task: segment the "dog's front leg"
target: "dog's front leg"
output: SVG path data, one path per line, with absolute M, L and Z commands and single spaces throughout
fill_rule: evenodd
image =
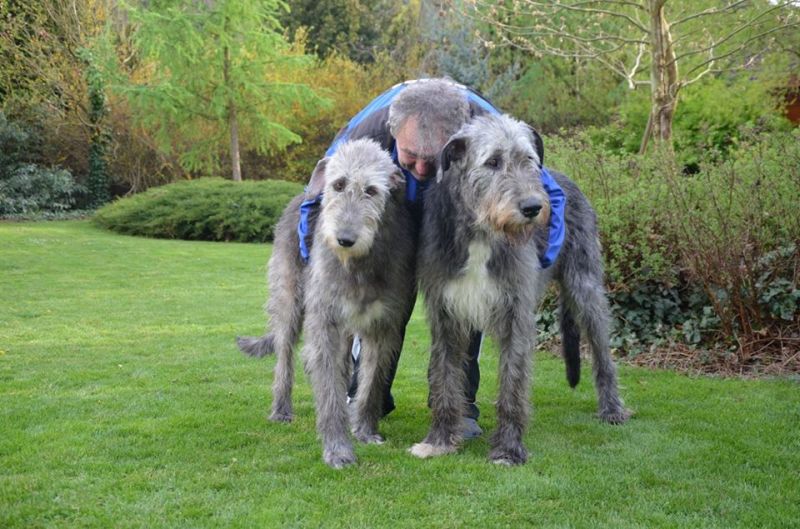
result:
M 384 397 L 388 383 L 392 362 L 400 352 L 402 345 L 402 331 L 397 324 L 380 326 L 361 336 L 361 362 L 359 370 L 359 382 L 357 395 L 351 411 L 352 417 L 352 430 L 356 439 L 361 442 L 371 444 L 381 444 L 385 441 L 378 431 L 378 423 L 383 413 Z
M 349 436 L 346 397 L 347 372 L 349 366 L 347 345 L 349 341 L 338 328 L 337 322 L 330 318 L 310 318 L 310 320 L 322 322 L 319 328 L 306 327 L 306 344 L 303 351 L 305 367 L 313 389 L 317 414 L 317 428 L 323 443 L 323 458 L 326 464 L 334 468 L 339 468 L 355 463 L 356 459 Z
M 527 460 L 527 451 L 522 442 L 522 437 L 528 422 L 530 411 L 529 397 L 532 356 L 535 340 L 535 321 L 532 309 L 520 308 L 526 313 L 509 317 L 498 339 L 500 348 L 499 367 L 499 393 L 497 403 L 497 414 L 498 426 L 491 438 L 491 447 L 489 458 L 494 463 L 510 465 L 524 464 Z
M 470 329 L 457 323 L 440 305 L 434 314 L 431 309 L 436 305 L 428 303 L 428 308 L 432 335 L 431 355 L 428 374 L 429 382 L 429 405 L 432 410 L 432 423 L 429 432 L 423 441 L 412 446 L 411 453 L 420 458 L 432 457 L 455 452 L 461 439 L 461 419 L 465 411 L 464 387 L 465 383 L 464 363 L 470 335 Z

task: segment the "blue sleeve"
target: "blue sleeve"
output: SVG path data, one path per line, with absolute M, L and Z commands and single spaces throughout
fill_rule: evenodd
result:
M 553 264 L 557 258 L 564 241 L 565 231 L 564 213 L 566 204 L 566 196 L 561 188 L 549 173 L 545 167 L 542 167 L 541 177 L 544 188 L 549 196 L 551 213 L 550 211 L 548 245 L 546 251 L 540 257 L 540 261 L 542 268 L 547 268 Z
M 309 229 L 309 223 L 308 219 L 312 210 L 320 205 L 322 198 L 321 194 L 316 197 L 304 200 L 300 206 L 300 217 L 297 228 L 297 231 L 299 239 L 299 249 L 301 257 L 304 263 L 308 263 L 310 255 L 306 241 Z

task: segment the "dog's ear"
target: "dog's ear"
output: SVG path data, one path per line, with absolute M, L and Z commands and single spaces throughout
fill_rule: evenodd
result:
M 452 164 L 460 160 L 465 156 L 466 150 L 466 138 L 462 137 L 452 137 L 444 147 L 441 152 L 440 157 L 439 170 L 437 176 L 437 180 L 440 180 L 444 173 L 449 170 Z
M 544 156 L 543 141 L 541 137 L 533 127 L 529 126 L 527 127 L 531 137 L 531 143 L 534 148 L 539 159 L 539 165 L 541 168 L 544 164 Z
M 326 183 L 326 166 L 330 157 L 325 157 L 317 162 L 308 185 L 307 184 L 305 194 L 307 199 L 311 199 L 317 197 L 322 193 Z
M 400 169 L 396 167 L 396 169 L 392 174 L 389 179 L 389 189 L 393 192 L 399 190 L 404 192 L 406 184 L 406 179 L 404 175 Z

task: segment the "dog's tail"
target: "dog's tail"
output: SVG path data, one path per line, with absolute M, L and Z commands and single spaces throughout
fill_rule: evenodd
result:
M 570 310 L 566 305 L 562 303 L 560 312 L 561 314 L 560 325 L 562 344 L 562 352 L 566 368 L 566 376 L 570 387 L 575 388 L 580 380 L 580 329 L 576 323 Z
M 261 337 L 237 337 L 236 341 L 239 348 L 242 352 L 252 357 L 260 358 L 275 353 L 274 336 L 271 332 Z

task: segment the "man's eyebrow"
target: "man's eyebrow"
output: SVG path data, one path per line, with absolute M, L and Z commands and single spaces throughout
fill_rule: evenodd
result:
M 430 155 L 428 156 L 424 156 L 417 153 L 406 148 L 401 147 L 400 150 L 404 152 L 406 154 L 415 158 L 419 158 L 427 161 L 428 160 L 435 160 L 436 156 L 435 154 Z

